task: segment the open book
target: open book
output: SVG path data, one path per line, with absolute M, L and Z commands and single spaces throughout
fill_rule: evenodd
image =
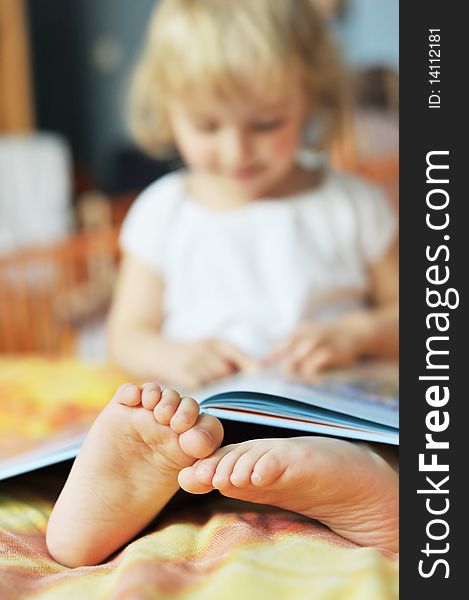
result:
M 319 377 L 315 384 L 305 384 L 293 379 L 287 379 L 274 371 L 266 371 L 252 376 L 238 375 L 206 388 L 197 395 L 202 411 L 224 419 L 290 429 L 317 434 L 398 445 L 399 441 L 399 418 L 398 369 L 396 363 L 366 362 L 349 369 L 331 371 Z
M 398 444 L 397 366 L 381 363 L 365 363 L 350 370 L 331 372 L 321 377 L 315 385 L 307 385 L 291 380 L 287 380 L 272 372 L 267 371 L 255 376 L 238 375 L 199 391 L 195 396 L 199 400 L 202 411 L 229 420 L 286 428 L 303 432 L 394 444 Z M 111 368 L 88 365 L 68 359 L 55 360 L 39 359 L 0 359 L 0 480 L 72 458 L 77 455 L 81 444 L 94 418 L 109 400 L 117 387 L 128 378 Z

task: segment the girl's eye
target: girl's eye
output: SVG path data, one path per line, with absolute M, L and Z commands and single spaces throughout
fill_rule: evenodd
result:
M 261 121 L 253 123 L 251 127 L 254 131 L 263 132 L 274 130 L 280 128 L 286 121 L 282 118 L 277 118 L 279 119 L 274 119 L 266 121 Z
M 195 122 L 194 124 L 194 128 L 203 133 L 212 133 L 216 132 L 218 128 L 218 124 L 216 122 L 208 121 L 202 121 L 200 122 Z

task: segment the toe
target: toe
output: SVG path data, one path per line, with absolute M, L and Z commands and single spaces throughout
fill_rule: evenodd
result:
M 139 387 L 135 384 L 127 383 L 120 386 L 116 392 L 114 396 L 113 401 L 128 406 L 138 406 L 141 402 L 141 393 Z
M 161 388 L 158 384 L 154 383 L 146 383 L 142 385 L 141 401 L 143 406 L 148 410 L 153 410 L 158 403 L 161 397 Z
M 251 479 L 254 467 L 257 462 L 266 452 L 265 447 L 258 443 L 248 451 L 238 458 L 238 459 L 232 470 L 230 481 L 235 487 L 242 488 L 250 486 L 252 482 Z
M 242 455 L 247 452 L 248 448 L 247 449 L 243 443 L 235 446 L 231 451 L 221 458 L 217 466 L 212 482 L 213 487 L 217 489 L 222 490 L 230 486 L 231 482 L 230 479 L 235 465 Z
M 181 434 L 194 426 L 197 421 L 199 414 L 199 405 L 192 397 L 183 397 L 176 411 L 170 421 L 171 428 L 175 433 Z
M 278 451 L 271 449 L 261 456 L 254 466 L 251 476 L 251 483 L 256 486 L 261 486 L 270 485 L 278 479 L 284 472 L 286 467 L 284 466 Z
M 213 488 L 212 484 L 212 480 L 215 474 L 217 465 L 219 460 L 217 456 L 217 458 L 213 460 L 208 459 L 204 459 L 198 464 L 193 466 L 193 470 L 195 478 L 201 483 L 209 486 Z
M 206 414 L 201 414 L 198 418 L 194 427 L 191 428 L 180 435 L 179 440 L 180 446 L 186 454 L 195 458 L 204 458 L 212 454 L 221 444 L 223 437 L 223 427 L 221 423 L 216 417 Z
M 205 484 L 199 481 L 195 475 L 195 471 L 193 467 L 188 467 L 181 470 L 178 475 L 178 482 L 181 488 L 190 493 L 195 494 L 202 494 L 207 493 L 213 490 L 213 486 L 209 484 Z
M 195 462 L 192 466 L 196 478 L 200 483 L 212 486 L 212 481 L 219 463 L 222 458 L 231 451 L 231 446 L 228 447 L 220 448 L 207 458 L 201 459 Z
M 167 388 L 162 391 L 161 398 L 154 410 L 154 415 L 157 422 L 163 425 L 169 425 L 170 421 L 178 408 L 181 401 L 179 393 L 175 390 Z

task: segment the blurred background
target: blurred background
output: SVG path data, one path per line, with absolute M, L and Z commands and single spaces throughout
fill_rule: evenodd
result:
M 97 360 L 105 357 L 104 319 L 108 308 L 118 259 L 117 240 L 119 226 L 133 199 L 149 182 L 178 166 L 176 161 L 157 161 L 147 158 L 134 145 L 126 128 L 125 105 L 131 71 L 141 47 L 142 37 L 155 0 L 0 0 L 0 354 L 62 354 Z M 350 84 L 354 102 L 353 128 L 332 153 L 331 160 L 339 167 L 357 172 L 383 186 L 397 211 L 398 159 L 398 0 L 316 0 L 340 47 L 351 76 Z

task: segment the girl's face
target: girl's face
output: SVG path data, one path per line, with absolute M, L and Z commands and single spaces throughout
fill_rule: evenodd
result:
M 233 198 L 238 203 L 276 195 L 279 189 L 283 189 L 295 166 L 295 161 L 306 113 L 304 98 L 299 85 L 287 87 L 271 98 L 267 89 L 263 99 L 248 95 L 243 99 L 220 99 L 199 95 L 190 101 L 176 100 L 169 105 L 169 117 L 177 147 L 196 180 L 208 189 L 214 186 L 224 195 L 224 199 Z

